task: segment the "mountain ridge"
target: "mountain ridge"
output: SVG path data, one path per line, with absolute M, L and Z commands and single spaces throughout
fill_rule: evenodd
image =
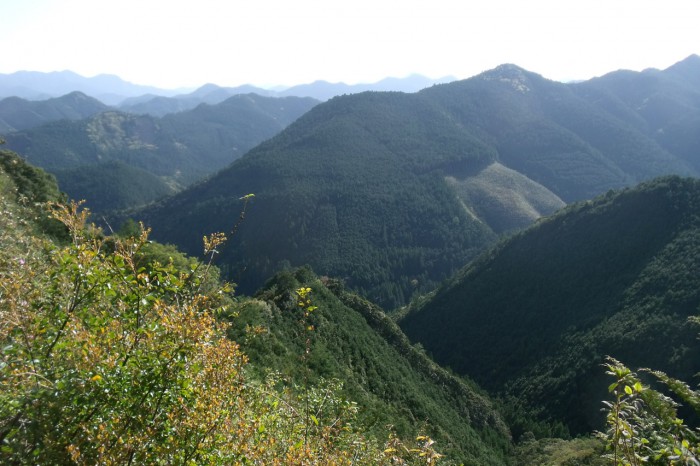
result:
M 78 91 L 75 91 L 62 96 L 41 101 L 32 101 L 17 97 L 10 97 L 0 100 L 0 133 L 6 133 L 28 129 L 53 121 L 62 119 L 77 120 L 86 118 L 107 110 L 111 108 L 98 100 Z

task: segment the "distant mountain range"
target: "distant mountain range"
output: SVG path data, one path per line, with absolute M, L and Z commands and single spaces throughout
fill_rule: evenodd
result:
M 362 84 L 350 85 L 342 83 L 332 83 L 324 81 L 318 81 L 308 84 L 294 86 L 282 91 L 268 90 L 249 85 L 234 87 L 222 87 L 212 84 L 205 85 L 190 93 L 170 97 L 162 96 L 146 95 L 125 100 L 118 106 L 122 110 L 135 113 L 149 114 L 159 116 L 169 113 L 191 109 L 202 103 L 216 104 L 233 95 L 248 93 L 255 93 L 263 96 L 274 97 L 287 97 L 292 96 L 313 98 L 317 100 L 324 101 L 336 96 L 371 91 L 391 91 L 412 93 L 436 84 L 453 81 L 450 77 L 434 80 L 418 75 L 412 75 L 405 78 L 388 78 L 372 84 Z
M 428 291 L 494 241 L 498 235 L 524 227 L 569 203 L 665 174 L 698 175 L 700 168 L 697 122 L 700 115 L 700 94 L 696 87 L 700 69 L 700 57 L 694 56 L 664 71 L 616 72 L 598 79 L 575 84 L 556 83 L 513 65 L 504 65 L 467 80 L 434 86 L 414 94 L 371 92 L 336 97 L 313 108 L 278 135 L 260 145 L 216 175 L 139 215 L 155 228 L 159 240 L 177 244 L 192 253 L 199 251 L 202 234 L 230 230 L 241 207 L 238 198 L 251 192 L 257 195 L 231 246 L 219 257 L 224 270 L 247 291 L 254 290 L 278 269 L 309 263 L 317 273 L 344 278 L 349 286 L 389 309 L 406 303 L 413 294 Z M 668 112 L 648 111 L 649 105 Z M 643 85 L 634 96 L 628 90 Z
M 352 85 L 322 81 L 294 86 L 281 91 L 265 89 L 251 85 L 245 85 L 234 87 L 222 87 L 215 84 L 206 84 L 193 91 L 184 89 L 170 90 L 133 84 L 113 75 L 100 75 L 89 78 L 84 77 L 70 71 L 44 73 L 28 71 L 20 71 L 10 74 L 0 74 L 0 99 L 8 97 L 17 97 L 29 100 L 44 100 L 58 97 L 77 91 L 97 99 L 106 104 L 127 111 L 161 116 L 167 113 L 192 109 L 200 103 L 217 104 L 234 95 L 254 93 L 264 96 L 287 97 L 285 96 L 309 97 L 319 100 L 326 100 L 337 95 L 355 93 L 371 90 L 413 92 L 435 84 L 453 81 L 452 76 L 439 79 L 431 79 L 418 75 L 412 75 L 405 78 L 387 78 L 376 83 Z
M 115 75 L 103 75 L 87 78 L 70 71 L 51 72 L 20 71 L 10 74 L 0 74 L 0 98 L 14 96 L 32 100 L 41 100 L 61 96 L 76 91 L 82 92 L 99 100 L 109 105 L 115 105 L 126 98 L 146 94 L 153 94 L 170 96 L 182 93 L 184 90 L 168 90 L 134 84 L 123 80 Z

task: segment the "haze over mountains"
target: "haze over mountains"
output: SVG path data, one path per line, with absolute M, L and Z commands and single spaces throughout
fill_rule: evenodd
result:
M 160 89 L 155 87 L 139 85 L 125 81 L 114 75 L 103 75 L 87 78 L 69 71 L 47 73 L 27 71 L 20 71 L 9 74 L 0 74 L 0 99 L 8 97 L 17 97 L 29 100 L 43 100 L 59 97 L 72 92 L 81 92 L 99 100 L 108 105 L 137 113 L 148 113 L 161 117 L 166 108 L 172 109 L 166 113 L 191 109 L 200 103 L 216 104 L 233 95 L 255 93 L 264 96 L 286 97 L 284 96 L 309 97 L 319 100 L 326 100 L 336 95 L 363 92 L 368 90 L 414 92 L 434 84 L 454 81 L 453 77 L 445 77 L 438 79 L 431 79 L 418 75 L 411 75 L 404 78 L 387 78 L 375 83 L 349 85 L 344 83 L 333 83 L 322 81 L 297 85 L 281 89 L 266 89 L 249 84 L 233 87 L 224 87 L 211 83 L 205 84 L 196 89 Z

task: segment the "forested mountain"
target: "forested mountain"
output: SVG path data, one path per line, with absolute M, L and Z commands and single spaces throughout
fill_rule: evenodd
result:
M 477 132 L 497 150 L 500 162 L 548 188 L 566 202 L 590 198 L 611 188 L 626 186 L 667 173 L 697 175 L 698 152 L 677 150 L 662 145 L 660 136 L 666 130 L 665 126 L 640 125 L 645 108 L 640 106 L 643 99 L 655 99 L 669 106 L 680 97 L 687 105 L 674 107 L 672 124 L 691 125 L 700 110 L 700 94 L 688 84 L 678 84 L 672 68 L 664 71 L 620 72 L 595 80 L 576 84 L 565 84 L 553 82 L 513 65 L 503 65 L 472 79 L 427 89 L 423 93 L 432 97 L 469 128 Z M 643 83 L 654 77 L 675 92 L 661 93 L 654 88 L 644 90 Z M 639 101 L 624 102 L 615 92 L 641 88 Z M 585 90 L 597 87 L 618 105 L 612 106 L 604 99 Z M 613 84 L 618 73 L 628 75 L 630 80 L 625 86 L 616 88 Z M 692 65 L 697 57 L 692 56 L 683 62 Z
M 697 172 L 700 168 L 700 134 L 697 130 L 700 126 L 700 56 L 694 55 L 662 71 L 656 70 L 647 70 L 641 73 L 632 73 L 628 71 L 619 71 L 574 86 L 574 90 L 584 98 L 594 101 L 613 115 L 626 121 L 640 131 L 651 136 L 659 145 L 669 152 L 680 157 Z
M 344 278 L 352 288 L 361 289 L 373 300 L 392 305 L 403 302 L 413 290 L 423 290 L 446 278 L 495 235 L 489 227 L 465 209 L 444 180 L 444 166 L 486 167 L 496 154 L 470 135 L 461 131 L 426 99 L 399 93 L 368 93 L 336 98 L 306 114 L 281 134 L 251 151 L 243 158 L 207 181 L 143 214 L 143 218 L 162 232 L 158 238 L 194 249 L 204 231 L 229 231 L 238 215 L 240 195 L 256 193 L 249 214 L 230 247 L 222 252 L 221 265 L 246 290 L 252 291 L 281 266 L 311 263 L 317 272 Z
M 580 434 L 604 427 L 600 401 L 609 397 L 603 363 L 609 354 L 631 367 L 648 366 L 687 381 L 700 371 L 700 345 L 687 318 L 700 310 L 700 180 L 666 174 L 697 175 L 700 170 L 700 57 L 693 56 L 665 70 L 621 71 L 578 84 L 556 83 L 513 65 L 504 65 L 468 80 L 435 86 L 416 93 L 372 92 L 340 96 L 318 105 L 311 99 L 275 99 L 246 94 L 163 117 L 108 111 L 80 121 L 63 120 L 7 135 L 8 148 L 26 151 L 26 159 L 0 149 L 0 278 L 3 282 L 1 332 L 0 459 L 55 464 L 101 454 L 100 444 L 130 456 L 142 441 L 141 454 L 163 454 L 159 461 L 178 463 L 183 451 L 211 449 L 211 455 L 303 455 L 298 446 L 320 440 L 338 456 L 362 448 L 370 456 L 392 462 L 385 424 L 392 424 L 403 439 L 426 431 L 449 457 L 470 464 L 525 464 L 551 444 L 526 435 L 514 461 L 509 434 Z M 175 247 L 149 241 L 133 222 L 124 223 L 119 237 L 88 227 L 67 207 L 52 207 L 62 222 L 50 219 L 42 202 L 63 200 L 53 176 L 28 164 L 27 160 L 52 170 L 71 197 L 83 198 L 98 211 L 141 205 L 195 182 L 189 188 L 130 215 L 153 227 L 153 239 L 178 244 L 193 256 L 201 256 L 203 236 L 219 231 L 231 237 L 207 236 L 204 245 L 216 268 L 180 253 Z M 400 328 L 369 300 L 389 310 L 413 301 L 398 314 Z M 238 283 L 236 301 L 218 273 Z M 584 440 L 561 449 L 599 447 Z M 200 92 L 215 99 L 219 90 L 206 85 Z M 217 450 L 220 438 L 239 449 Z M 199 332 L 207 338 L 182 349 Z M 247 433 L 215 431 L 229 425 Z M 497 411 L 489 396 L 500 398 Z
M 16 97 L 10 97 L 0 100 L 0 134 L 5 134 L 9 132 L 27 129 L 38 126 L 48 122 L 65 119 L 76 120 L 87 118 L 101 112 L 105 111 L 110 108 L 98 100 L 76 91 L 61 97 L 40 101 L 31 101 Z
M 146 205 L 154 200 L 163 198 L 178 191 L 178 186 L 166 177 L 156 175 L 147 170 L 130 165 L 119 160 L 113 160 L 93 165 L 87 165 L 71 169 L 57 170 L 53 173 L 57 179 L 62 189 L 71 199 L 84 200 L 93 213 L 100 215 L 114 210 Z
M 482 386 L 549 421 L 565 423 L 573 434 L 602 428 L 601 400 L 605 399 L 607 383 L 601 364 L 607 354 L 624 361 L 632 367 L 651 367 L 688 381 L 700 370 L 700 349 L 696 330 L 687 324 L 687 318 L 700 311 L 700 180 L 665 177 L 618 192 L 610 192 L 591 201 L 572 204 L 559 213 L 510 238 L 467 266 L 459 275 L 426 300 L 415 304 L 399 325 L 414 342 L 420 342 L 438 362 L 474 379 Z
M 87 119 L 77 121 L 61 120 L 24 131 L 6 134 L 7 147 L 24 155 L 28 161 L 57 175 L 63 189 L 75 198 L 87 199 L 89 206 L 102 211 L 136 206 L 173 192 L 229 164 L 255 145 L 277 133 L 317 103 L 311 98 L 266 98 L 251 94 L 234 96 L 217 105 L 203 104 L 192 110 L 158 118 L 145 115 L 136 115 L 113 111 L 104 112 Z M 119 191 L 133 189 L 128 199 L 120 196 Z M 125 179 L 118 176 L 128 168 L 131 175 Z M 152 185 L 152 189 L 141 191 L 138 186 Z
M 253 290 L 277 269 L 309 263 L 317 273 L 344 278 L 352 288 L 388 308 L 406 303 L 412 294 L 424 292 L 449 275 L 502 233 L 519 229 L 569 203 L 664 174 L 696 175 L 698 154 L 690 132 L 679 147 L 664 141 L 660 134 L 691 127 L 698 113 L 698 94 L 690 84 L 673 84 L 693 79 L 696 56 L 666 70 L 630 74 L 642 83 L 652 76 L 674 92 L 659 93 L 650 88 L 654 98 L 673 107 L 672 97 L 687 103 L 660 127 L 643 124 L 643 110 L 636 101 L 624 102 L 606 76 L 597 83 L 566 84 L 553 82 L 513 65 L 504 65 L 467 80 L 434 86 L 414 94 L 371 92 L 337 97 L 314 108 L 279 135 L 262 144 L 211 179 L 143 213 L 143 218 L 156 227 L 159 237 L 194 252 L 203 233 L 230 229 L 240 210 L 239 197 L 253 192 L 256 197 L 245 223 L 236 236 L 233 247 L 223 253 L 223 267 L 245 290 Z M 609 99 L 600 98 L 585 86 L 597 86 Z

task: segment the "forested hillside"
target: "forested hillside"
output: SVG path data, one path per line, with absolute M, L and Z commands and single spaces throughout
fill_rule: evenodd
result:
M 317 273 L 342 278 L 353 289 L 388 309 L 407 303 L 411 297 L 431 289 L 502 234 L 515 231 L 569 203 L 665 174 L 697 175 L 697 139 L 691 130 L 700 110 L 698 91 L 690 81 L 700 73 L 695 55 L 668 69 L 629 74 L 633 83 L 655 82 L 635 99 L 624 100 L 624 89 L 635 86 L 615 86 L 615 74 L 580 85 L 557 83 L 512 65 L 504 65 L 464 81 L 434 86 L 414 94 L 373 92 L 337 97 L 314 108 L 280 134 L 262 144 L 212 178 L 135 216 L 156 227 L 160 240 L 176 243 L 191 253 L 197 250 L 199 238 L 207 231 L 231 228 L 240 208 L 238 198 L 253 192 L 256 196 L 245 223 L 234 240 L 235 247 L 223 253 L 222 268 L 247 291 L 254 290 L 274 273 L 288 266 L 311 265 Z M 672 108 L 674 116 L 651 123 L 639 98 Z M 662 135 L 686 130 L 673 144 Z
M 28 161 L 57 175 L 62 188 L 74 198 L 87 200 L 89 206 L 102 212 L 112 209 L 133 208 L 175 191 L 229 164 L 255 145 L 277 133 L 318 102 L 311 99 L 293 98 L 276 99 L 250 95 L 238 95 L 216 105 L 202 105 L 190 111 L 166 116 L 161 118 L 110 111 L 79 121 L 60 120 L 25 131 L 10 133 L 5 136 L 8 148 L 22 154 Z M 153 189 L 138 189 L 150 183 Z M 133 179 L 142 181 L 128 187 Z M 115 165 L 124 169 L 111 171 Z M 123 193 L 130 188 L 138 192 Z
M 593 100 L 611 114 L 623 120 L 640 131 L 651 136 L 665 150 L 681 158 L 697 172 L 700 168 L 700 158 L 697 151 L 700 146 L 700 134 L 697 130 L 700 124 L 700 56 L 693 55 L 663 71 L 655 70 L 648 70 L 640 74 L 627 71 L 619 71 L 573 86 L 574 92 L 589 100 Z
M 468 465 L 505 464 L 512 453 L 509 430 L 489 398 L 472 383 L 448 373 L 411 344 L 395 323 L 384 314 L 379 307 L 344 289 L 337 281 L 317 277 L 308 269 L 279 273 L 250 299 L 242 301 L 235 309 L 231 333 L 249 356 L 253 368 L 262 373 L 277 371 L 301 385 L 307 379 L 313 386 L 323 379 L 341 379 L 346 396 L 360 405 L 359 420 L 377 436 L 385 435 L 387 425 L 393 425 L 400 437 L 409 438 L 419 427 L 433 438 L 448 457 Z M 308 287 L 313 290 L 312 301 L 317 308 L 305 317 L 297 302 L 295 290 Z
M 429 102 L 421 98 L 399 93 L 368 93 L 336 98 L 308 113 L 280 135 L 254 149 L 238 162 L 205 182 L 139 215 L 161 232 L 159 239 L 181 245 L 185 250 L 193 251 L 203 229 L 230 231 L 242 205 L 237 198 L 250 193 L 255 194 L 244 222 L 229 249 L 222 251 L 221 266 L 247 292 L 253 291 L 277 270 L 288 265 L 312 264 L 316 272 L 341 278 L 373 300 L 389 306 L 404 303 L 413 291 L 427 290 L 448 276 L 496 235 L 491 229 L 467 210 L 444 180 L 445 166 L 483 167 L 495 158 L 495 153 L 470 135 L 460 131 Z
M 479 384 L 548 421 L 564 423 L 574 434 L 602 428 L 601 399 L 605 399 L 607 383 L 601 365 L 608 354 L 633 367 L 650 367 L 688 381 L 700 370 L 700 350 L 695 329 L 687 325 L 687 318 L 700 311 L 700 181 L 667 176 L 620 192 L 610 192 L 591 201 L 576 203 L 527 230 L 504 241 L 472 263 L 428 299 L 415 304 L 399 324 L 413 342 L 420 342 L 439 363 L 474 378 Z

